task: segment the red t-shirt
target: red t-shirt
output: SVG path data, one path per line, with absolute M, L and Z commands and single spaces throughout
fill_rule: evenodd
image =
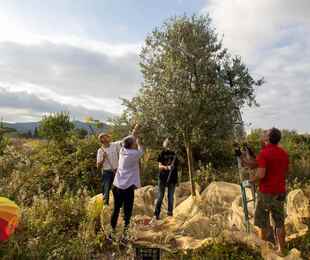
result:
M 268 144 L 262 149 L 256 159 L 258 164 L 258 168 L 266 168 L 266 173 L 264 178 L 260 180 L 259 187 L 260 192 L 265 193 L 273 193 L 273 194 L 286 192 L 286 186 L 285 182 L 286 174 L 288 170 L 289 161 L 287 152 L 283 149 L 277 145 L 272 144 Z

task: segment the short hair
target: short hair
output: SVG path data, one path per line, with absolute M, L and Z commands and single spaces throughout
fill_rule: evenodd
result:
M 269 142 L 272 144 L 278 144 L 280 142 L 281 138 L 281 131 L 278 129 L 273 127 L 273 128 L 270 129 L 269 134 Z
M 98 136 L 99 141 L 101 141 L 101 138 L 107 136 L 111 136 L 109 134 L 105 133 L 100 133 Z
M 128 135 L 130 136 L 125 137 L 122 142 L 123 143 L 123 147 L 126 149 L 130 149 L 135 142 L 135 137 L 132 135 Z

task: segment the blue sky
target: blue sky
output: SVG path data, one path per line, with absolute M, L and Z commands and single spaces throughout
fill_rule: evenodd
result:
M 116 43 L 129 42 L 133 43 L 143 40 L 146 34 L 152 30 L 155 26 L 159 25 L 169 17 L 174 15 L 191 14 L 199 11 L 203 8 L 206 1 L 185 1 L 181 0 L 173 1 L 147 1 L 139 0 L 125 1 L 115 0 L 117 1 L 93 0 L 88 1 L 82 0 L 58 0 L 38 1 L 32 0 L 28 1 L 12 0 L 1 4 L 2 13 L 7 13 L 27 26 L 28 30 L 46 34 L 73 34 L 99 41 L 102 40 L 112 43 Z
M 256 92 L 260 107 L 252 109 L 244 109 L 244 119 L 250 124 L 249 129 L 260 127 L 265 128 L 273 126 L 310 132 L 310 36 L 310 2 L 306 0 L 293 1 L 289 0 L 240 0 L 156 1 L 60 0 L 33 0 L 23 1 L 11 0 L 0 2 L 0 116 L 6 121 L 28 121 L 39 120 L 42 114 L 68 109 L 76 119 L 82 119 L 89 115 L 105 120 L 111 113 L 119 114 L 122 108 L 119 97 L 131 98 L 136 94 L 142 80 L 138 65 L 138 53 L 147 34 L 171 16 L 186 14 L 204 14 L 209 13 L 220 35 L 224 34 L 224 44 L 232 53 L 240 55 L 249 67 L 252 74 L 258 77 L 265 76 L 266 84 Z

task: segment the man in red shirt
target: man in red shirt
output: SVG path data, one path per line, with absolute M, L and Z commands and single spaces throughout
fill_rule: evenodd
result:
M 267 240 L 267 230 L 270 212 L 275 224 L 275 236 L 278 246 L 279 253 L 283 254 L 285 245 L 284 208 L 284 203 L 286 195 L 286 177 L 289 163 L 287 151 L 278 146 L 281 139 L 281 133 L 277 128 L 273 128 L 268 131 L 269 141 L 262 149 L 256 159 L 257 167 L 257 174 L 251 175 L 250 179 L 252 182 L 259 181 L 259 190 L 255 212 L 254 220 L 254 224 L 260 228 L 260 235 L 263 240 Z

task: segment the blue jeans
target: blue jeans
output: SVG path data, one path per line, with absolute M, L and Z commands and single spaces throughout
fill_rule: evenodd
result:
M 109 198 L 110 192 L 114 178 L 114 172 L 111 170 L 103 170 L 102 173 L 102 193 L 104 197 L 104 202 L 107 206 L 109 203 Z
M 159 188 L 158 196 L 155 208 L 154 216 L 155 214 L 156 218 L 159 218 L 162 204 L 165 192 L 165 188 L 168 187 L 168 211 L 167 215 L 172 217 L 173 213 L 174 195 L 176 184 L 172 183 L 169 183 L 168 185 L 159 180 L 158 186 Z

